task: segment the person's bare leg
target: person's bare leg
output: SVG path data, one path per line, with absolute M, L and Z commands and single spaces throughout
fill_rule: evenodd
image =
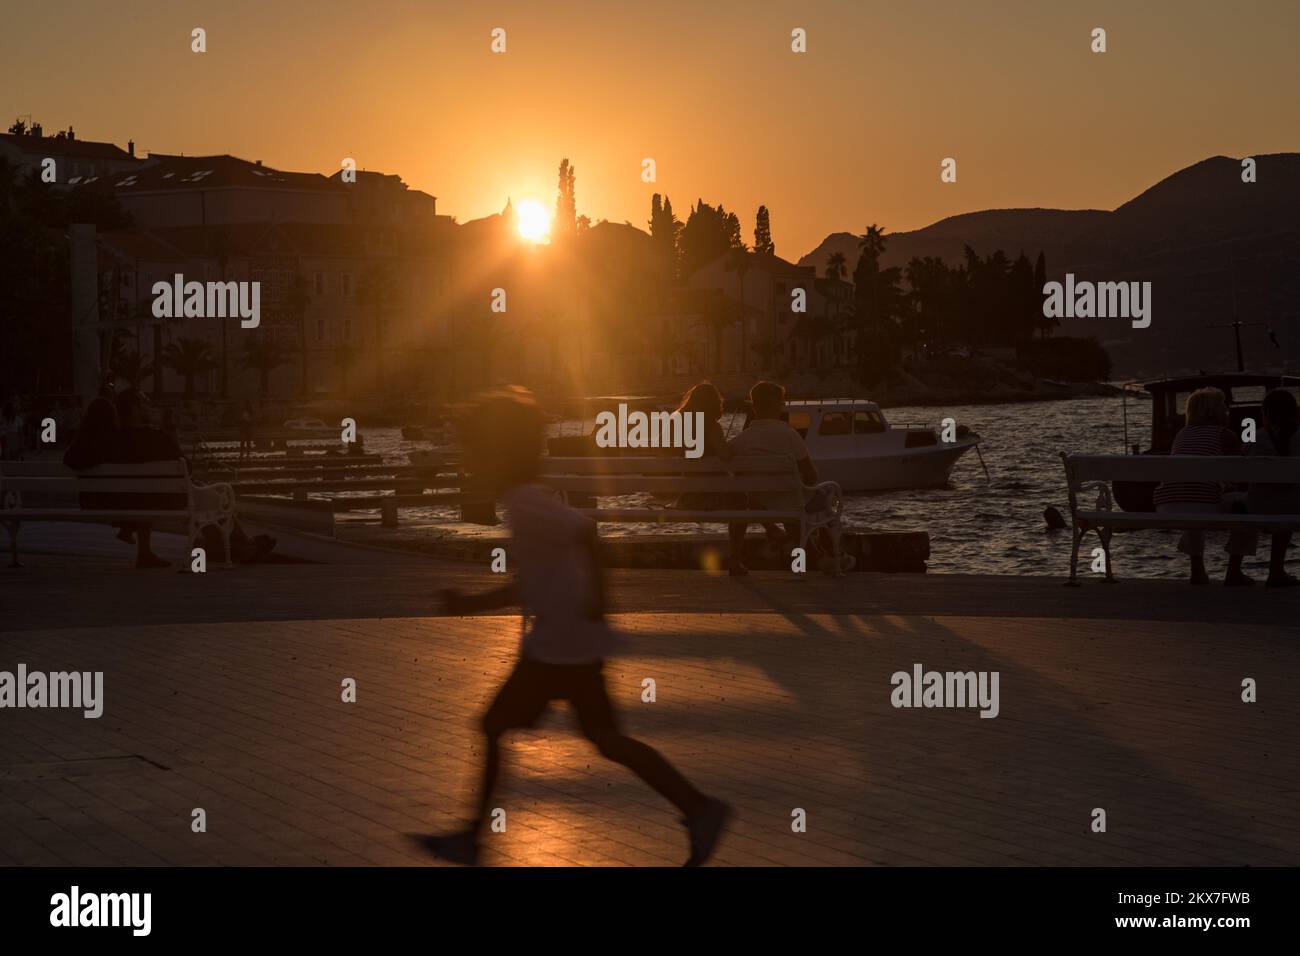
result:
M 510 729 L 531 727 L 545 709 L 554 689 L 550 686 L 555 670 L 550 666 L 521 658 L 511 675 L 502 686 L 482 720 L 481 725 L 485 740 L 485 757 L 474 818 L 468 827 L 448 834 L 432 835 L 421 840 L 426 850 L 444 859 L 467 865 L 477 865 L 480 853 L 479 838 L 490 818 L 494 794 L 500 773 L 501 758 L 500 739 Z
M 1271 536 L 1269 573 L 1266 583 L 1268 587 L 1284 587 L 1295 586 L 1300 583 L 1294 576 L 1288 574 L 1285 569 L 1286 556 L 1291 537 L 1291 532 L 1277 532 Z
M 1242 567 L 1243 555 L 1231 554 L 1229 558 L 1224 580 L 1225 587 L 1253 586 L 1256 582 L 1245 574 Z
M 654 748 L 621 732 L 604 682 L 601 663 L 574 670 L 575 685 L 570 699 L 582 732 L 597 748 L 602 756 L 627 768 L 678 809 L 689 834 L 691 850 L 686 866 L 699 866 L 710 857 L 730 815 L 730 808 L 722 801 L 706 796 L 694 787 L 677 769 Z

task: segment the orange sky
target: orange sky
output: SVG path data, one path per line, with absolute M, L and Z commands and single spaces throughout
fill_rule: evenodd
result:
M 565 155 L 575 164 L 579 213 L 645 226 L 652 191 L 667 192 L 682 217 L 698 196 L 738 211 L 749 243 L 756 206 L 768 205 L 778 254 L 795 260 L 832 231 L 860 231 L 871 220 L 902 231 L 963 211 L 1002 206 L 1114 207 L 1174 170 L 1206 157 L 1300 150 L 1298 112 L 1300 2 L 966 0 L 898 3 L 762 0 L 584 0 L 464 2 L 217 0 L 62 0 L 52 4 L 10 4 L 0 36 L 0 118 L 32 113 L 49 131 L 72 123 L 79 136 L 165 152 L 225 152 L 288 169 L 333 172 L 347 155 L 364 168 L 392 172 L 439 197 L 439 210 L 465 220 L 499 210 L 508 195 L 554 201 L 556 166 Z M 941 184 L 938 164 L 947 155 L 958 160 L 958 183 Z M 1096 25 L 1108 30 L 1108 53 L 1091 54 L 1088 35 Z M 643 157 L 657 160 L 658 183 L 647 186 L 639 177 Z M 208 53 L 190 53 L 190 29 L 207 29 Z M 790 53 L 790 30 L 807 29 L 808 53 Z M 507 29 L 507 53 L 490 53 L 490 30 Z

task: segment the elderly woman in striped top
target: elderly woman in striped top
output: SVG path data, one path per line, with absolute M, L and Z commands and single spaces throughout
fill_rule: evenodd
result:
M 1186 424 L 1176 435 L 1170 453 L 1174 455 L 1224 456 L 1241 454 L 1241 444 L 1236 434 L 1228 428 L 1228 409 L 1224 393 L 1216 388 L 1203 388 L 1191 393 L 1186 402 Z M 1155 490 L 1154 498 L 1158 513 L 1230 513 L 1236 506 L 1245 511 L 1244 494 L 1230 492 L 1221 482 L 1211 481 L 1162 482 Z M 1254 554 L 1257 546 L 1256 534 L 1234 530 L 1229 536 L 1226 548 L 1229 560 L 1224 582 L 1225 586 L 1248 586 L 1256 583 L 1242 571 L 1243 557 Z M 1178 549 L 1189 556 L 1191 568 L 1190 584 L 1198 586 L 1209 584 L 1204 562 L 1204 531 L 1188 530 L 1182 536 Z

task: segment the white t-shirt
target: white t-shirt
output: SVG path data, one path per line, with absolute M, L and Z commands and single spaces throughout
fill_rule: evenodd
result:
M 787 455 L 794 463 L 810 457 L 803 439 L 796 430 L 778 419 L 756 419 L 729 443 L 736 456 L 768 456 Z M 753 498 L 763 507 L 772 508 L 796 507 L 802 505 L 809 495 L 805 492 L 800 501 L 793 500 L 793 496 L 777 492 L 754 493 Z
M 585 617 L 591 604 L 595 578 L 586 540 L 592 534 L 593 522 L 566 505 L 548 490 L 535 484 L 512 487 L 502 498 L 512 536 L 507 558 L 514 568 L 523 608 L 534 616 L 532 626 L 523 639 L 523 655 L 531 659 L 554 664 L 583 664 L 602 659 L 617 651 L 621 643 L 616 632 L 603 620 L 593 621 Z

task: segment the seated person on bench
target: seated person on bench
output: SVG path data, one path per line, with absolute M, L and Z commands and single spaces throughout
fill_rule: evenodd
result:
M 1242 446 L 1235 433 L 1228 429 L 1228 412 L 1225 394 L 1220 389 L 1210 387 L 1197 390 L 1188 397 L 1185 412 L 1186 425 L 1175 436 L 1170 455 L 1225 456 L 1239 454 Z M 1244 511 L 1243 495 L 1232 493 L 1218 481 L 1162 482 L 1155 490 L 1154 499 L 1158 513 L 1214 514 L 1231 513 L 1237 505 Z M 1231 531 L 1225 548 L 1230 557 L 1224 580 L 1225 586 L 1248 586 L 1256 583 L 1242 572 L 1243 557 L 1256 553 L 1256 534 L 1246 531 Z M 1204 562 L 1204 531 L 1188 529 L 1181 537 L 1178 549 L 1190 558 L 1190 583 L 1196 587 L 1209 584 Z
M 681 403 L 676 411 L 684 415 L 702 414 L 704 424 L 702 458 L 730 459 L 734 452 L 728 444 L 719 421 L 723 413 L 723 398 L 717 388 L 709 381 L 703 381 L 691 387 L 684 395 Z M 684 492 L 678 496 L 672 504 L 674 508 L 690 510 L 719 510 L 744 507 L 744 496 L 725 492 Z M 673 449 L 665 453 L 680 454 L 679 450 Z
M 1300 457 L 1300 440 L 1297 436 L 1297 402 L 1295 396 L 1285 389 L 1275 389 L 1266 396 L 1263 403 L 1262 426 L 1254 444 L 1247 446 L 1250 456 Z M 1252 483 L 1247 494 L 1248 507 L 1252 514 L 1300 514 L 1300 488 L 1294 485 Z M 1288 530 L 1272 533 L 1269 570 L 1266 587 L 1288 587 L 1300 584 L 1300 580 L 1285 571 L 1286 552 L 1292 536 Z
M 83 470 L 110 463 L 122 463 L 124 440 L 117 409 L 107 398 L 97 397 L 87 407 L 81 427 L 63 459 L 65 465 L 76 470 Z M 156 506 L 151 496 L 115 493 L 81 492 L 79 506 L 84 510 L 146 510 Z M 120 539 L 129 544 L 133 539 L 137 548 L 136 568 L 166 567 L 168 563 L 151 550 L 151 525 L 146 522 L 125 522 L 118 525 Z M 178 448 L 173 460 L 181 456 Z M 165 507 L 176 504 L 169 500 Z
M 787 456 L 796 464 L 804 486 L 816 485 L 818 477 L 803 440 L 797 431 L 783 420 L 785 390 L 780 384 L 762 380 L 751 387 L 750 396 L 755 418 L 750 425 L 729 443 L 734 456 Z M 794 501 L 796 493 L 773 492 L 749 495 L 752 505 L 757 508 L 783 508 L 801 510 L 809 497 L 806 492 Z M 730 544 L 729 571 L 734 577 L 748 573 L 743 563 L 743 543 L 748 527 L 747 522 L 734 522 L 729 525 Z M 787 546 L 796 536 L 789 527 L 783 527 L 784 542 Z M 775 529 L 774 525 L 768 528 L 770 537 Z
M 77 437 L 64 457 L 64 464 L 79 471 L 103 464 L 132 464 L 178 460 L 184 457 L 174 438 L 149 424 L 143 396 L 136 389 L 127 389 L 117 396 L 116 407 L 106 399 L 98 398 L 89 406 Z M 122 493 L 92 493 L 82 493 L 80 505 L 84 510 L 186 510 L 189 502 L 184 494 Z M 136 568 L 168 567 L 168 563 L 151 550 L 151 525 L 147 522 L 127 522 L 119 525 L 119 539 L 129 543 L 134 539 L 137 549 Z M 262 534 L 251 540 L 236 522 L 231 537 L 231 549 L 235 559 L 246 563 L 265 556 L 275 547 L 275 540 Z

